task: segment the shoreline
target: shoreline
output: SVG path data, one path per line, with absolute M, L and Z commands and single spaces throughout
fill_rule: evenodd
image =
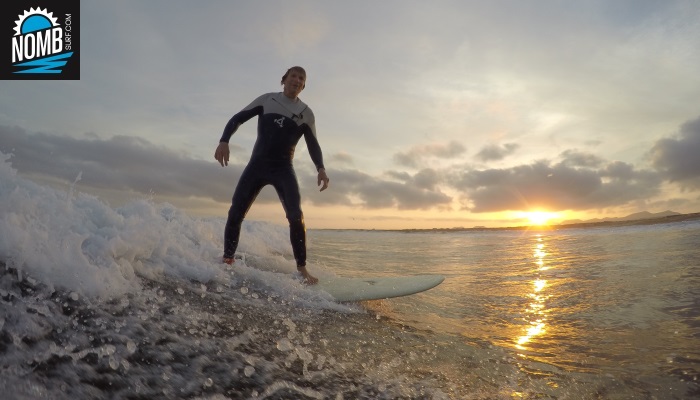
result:
M 387 232 L 404 232 L 408 233 L 429 232 L 474 232 L 528 230 L 541 231 L 549 231 L 569 229 L 573 229 L 615 227 L 651 225 L 689 221 L 700 220 L 700 212 L 694 213 L 674 215 L 653 218 L 621 221 L 616 220 L 591 222 L 582 222 L 567 224 L 547 225 L 543 226 L 533 225 L 528 225 L 508 227 L 481 227 L 465 228 L 461 227 L 455 228 L 425 228 L 393 229 L 313 229 L 320 231 L 364 231 Z

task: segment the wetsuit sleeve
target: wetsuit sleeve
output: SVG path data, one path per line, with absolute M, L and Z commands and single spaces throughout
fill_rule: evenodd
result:
M 315 119 L 313 113 L 309 108 L 308 111 L 310 113 L 309 120 L 304 125 L 304 135 L 308 150 L 312 160 L 316 167 L 317 171 L 324 167 L 323 160 L 322 151 L 319 143 L 316 136 Z
M 220 142 L 224 142 L 228 143 L 232 135 L 236 132 L 240 125 L 257 115 L 258 116 L 262 114 L 263 110 L 263 104 L 269 95 L 270 94 L 264 94 L 256 99 L 242 110 L 234 115 L 228 122 L 224 129 Z

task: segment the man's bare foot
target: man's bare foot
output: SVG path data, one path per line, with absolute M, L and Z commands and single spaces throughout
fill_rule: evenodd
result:
M 318 279 L 310 274 L 307 270 L 306 267 L 298 267 L 298 270 L 304 279 L 304 283 L 308 284 L 309 285 L 314 285 L 318 283 Z

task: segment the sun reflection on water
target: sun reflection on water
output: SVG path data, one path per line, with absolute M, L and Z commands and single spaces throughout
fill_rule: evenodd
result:
M 521 350 L 527 350 L 526 344 L 532 341 L 534 337 L 544 335 L 547 331 L 547 312 L 545 302 L 550 296 L 545 293 L 548 285 L 546 280 L 538 276 L 532 282 L 531 290 L 526 296 L 531 300 L 525 311 L 526 315 L 525 318 L 528 324 L 523 335 L 519 336 L 515 341 L 515 347 Z M 544 271 L 550 269 L 545 264 L 545 258 L 547 254 L 541 235 L 538 235 L 533 254 L 535 260 L 536 272 Z
M 545 258 L 547 254 L 544 250 L 545 245 L 542 243 L 538 243 L 535 247 L 534 251 L 535 263 L 538 266 L 538 270 L 542 270 L 541 271 L 549 269 L 549 267 L 544 266 L 544 258 Z M 538 237 L 538 241 L 542 241 L 542 237 Z

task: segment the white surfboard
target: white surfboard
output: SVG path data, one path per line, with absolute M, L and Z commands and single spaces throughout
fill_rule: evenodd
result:
M 358 301 L 383 299 L 404 296 L 421 292 L 432 288 L 438 285 L 444 281 L 444 277 L 439 275 L 415 275 L 417 276 L 394 277 L 352 278 L 340 277 L 321 279 L 317 285 L 311 286 L 313 288 L 327 292 L 338 302 L 353 302 Z

